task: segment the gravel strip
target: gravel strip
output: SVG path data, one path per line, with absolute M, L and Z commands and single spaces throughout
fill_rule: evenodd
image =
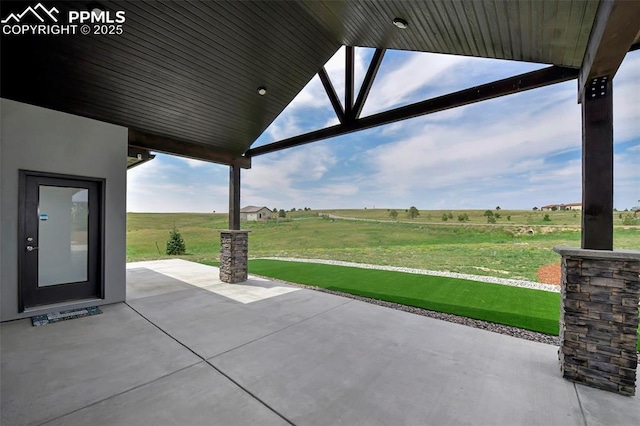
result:
M 484 282 L 511 286 L 528 288 L 545 291 L 559 293 L 560 291 L 560 286 L 540 283 L 522 280 L 507 279 L 496 277 L 466 274 L 450 272 L 426 270 L 402 267 L 387 266 L 340 261 L 319 259 L 309 259 L 282 257 L 266 257 L 261 259 L 297 262 L 326 264 L 331 265 L 353 267 L 365 269 L 373 269 L 408 273 L 435 276 L 456 278 Z

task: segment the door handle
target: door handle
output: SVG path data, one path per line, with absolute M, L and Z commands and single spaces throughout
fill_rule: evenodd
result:
M 34 247 L 30 245 L 28 245 L 27 247 L 26 245 L 26 250 L 30 252 L 34 250 L 36 250 L 40 248 L 38 247 Z

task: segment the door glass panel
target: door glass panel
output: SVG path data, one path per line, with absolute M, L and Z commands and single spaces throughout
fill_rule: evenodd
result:
M 38 286 L 42 287 L 68 283 L 88 281 L 88 222 L 89 214 L 88 195 L 89 190 L 85 188 L 59 187 L 39 185 L 38 217 Z

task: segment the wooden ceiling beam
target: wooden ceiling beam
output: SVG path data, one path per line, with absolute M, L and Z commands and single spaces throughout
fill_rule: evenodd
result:
M 245 153 L 245 157 L 253 157 L 300 145 L 318 141 L 404 120 L 474 103 L 567 81 L 577 78 L 579 70 L 565 67 L 553 66 L 504 79 L 401 107 L 337 125 L 250 149 Z
M 578 97 L 579 103 L 586 85 L 594 78 L 603 77 L 613 78 L 625 56 L 633 47 L 640 32 L 640 1 L 618 0 L 602 0 L 599 6 L 583 60 L 578 79 Z
M 340 123 L 344 123 L 345 119 L 345 113 L 343 109 L 337 94 L 333 85 L 327 73 L 325 68 L 323 66 L 318 73 L 318 75 L 322 83 L 326 93 L 330 101 L 338 119 Z
M 128 134 L 128 140 L 129 146 L 131 146 L 168 154 L 209 162 L 227 165 L 232 165 L 247 169 L 251 169 L 251 159 L 244 156 L 239 156 L 217 149 L 193 143 L 145 133 L 133 129 L 129 129 Z
M 367 99 L 380 66 L 384 57 L 386 50 L 387 49 L 377 48 L 373 56 L 355 102 L 350 119 L 355 119 L 360 118 L 364 105 Z

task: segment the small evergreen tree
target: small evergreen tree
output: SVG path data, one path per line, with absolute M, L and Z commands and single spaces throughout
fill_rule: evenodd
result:
M 169 239 L 167 242 L 166 254 L 170 255 L 181 255 L 185 254 L 186 250 L 185 243 L 178 229 L 174 226 L 169 233 Z

